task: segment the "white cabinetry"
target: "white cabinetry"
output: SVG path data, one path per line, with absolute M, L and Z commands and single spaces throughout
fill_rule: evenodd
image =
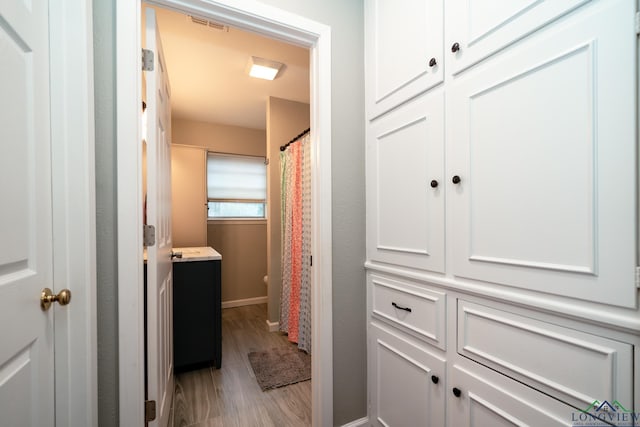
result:
M 367 243 L 368 350 L 370 421 L 373 425 L 499 426 L 504 425 L 574 425 L 581 409 L 605 400 L 616 401 L 631 411 L 638 410 L 640 325 L 637 284 L 638 196 L 637 100 L 638 42 L 635 26 L 637 2 L 630 0 L 450 0 L 365 0 Z M 444 368 L 434 384 L 429 375 Z
M 369 331 L 371 357 L 370 361 L 371 381 L 371 400 L 377 403 L 373 406 L 372 424 L 376 426 L 402 426 L 411 427 L 418 426 L 445 427 L 445 382 L 440 380 L 446 375 L 444 359 L 433 354 L 424 346 L 377 323 L 371 323 Z
M 576 8 L 593 0 L 521 0 L 515 1 L 489 0 L 446 0 L 446 51 L 454 53 L 453 61 L 447 62 L 448 73 L 456 74 L 488 58 L 502 49 L 572 12 Z
M 441 89 L 437 89 L 408 103 L 371 124 L 367 131 L 367 154 L 368 248 L 369 258 L 376 261 L 409 266 L 437 272 L 444 272 L 445 253 L 444 238 L 444 153 L 444 94 Z
M 631 307 L 635 305 L 636 186 L 635 87 L 636 69 L 634 65 L 636 37 L 633 27 L 635 3 L 627 0 L 608 0 L 590 3 L 590 8 L 522 41 L 518 46 L 468 72 L 447 86 L 447 116 L 453 123 L 447 127 L 448 163 L 449 176 L 458 175 L 461 182 L 449 187 L 450 204 L 449 217 L 453 223 L 454 275 L 575 298 Z
M 575 415 L 579 411 L 552 398 L 537 392 L 515 381 L 502 377 L 498 374 L 480 366 L 474 366 L 463 361 L 459 364 L 454 364 L 451 368 L 448 416 L 450 421 L 448 425 L 452 427 L 502 427 L 525 426 L 564 427 L 572 426 Z
M 371 86 L 387 80 L 408 82 L 396 76 L 405 70 L 401 61 L 389 69 L 373 65 L 367 72 L 367 100 L 377 106 L 367 127 L 367 172 L 368 260 L 491 283 L 624 307 L 635 307 L 637 165 L 635 96 L 636 66 L 635 2 L 627 0 L 573 1 L 523 1 L 495 9 L 498 13 L 481 12 L 469 2 L 459 9 L 447 6 L 447 33 L 461 36 L 457 53 L 448 52 L 438 65 L 459 75 L 445 74 L 443 84 L 429 90 L 425 84 L 397 98 L 401 105 L 377 103 L 378 96 Z M 407 22 L 391 13 L 382 19 L 379 12 L 385 8 L 402 9 L 401 15 L 423 16 L 428 1 L 417 2 L 422 8 L 398 7 L 393 1 L 367 1 L 367 61 L 372 61 L 391 48 L 379 41 L 394 33 L 396 48 L 413 58 L 427 53 L 412 46 L 421 39 L 411 36 Z M 452 269 L 445 271 L 445 248 L 453 258 Z M 427 23 L 439 25 L 439 15 Z
M 557 318 L 555 323 L 537 319 L 539 312 L 435 287 L 428 284 L 369 272 L 368 277 L 368 380 L 371 424 L 378 426 L 480 426 L 492 427 L 505 425 L 532 426 L 565 426 L 576 425 L 587 416 L 579 410 L 588 408 L 595 402 L 619 402 L 630 412 L 620 413 L 620 420 L 632 417 L 634 404 L 633 376 L 634 338 L 628 338 L 630 342 L 609 337 L 609 331 L 585 327 L 585 331 L 576 330 L 575 325 Z
M 365 19 L 367 30 L 367 36 L 365 41 L 367 54 L 365 60 L 367 71 L 367 117 L 373 118 L 436 85 L 443 80 L 442 56 L 443 52 L 443 0 L 405 0 L 401 2 L 385 0 L 366 0 Z

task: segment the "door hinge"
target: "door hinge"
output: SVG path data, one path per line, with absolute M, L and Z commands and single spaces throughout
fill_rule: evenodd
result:
M 637 35 L 640 35 L 640 11 L 637 11 L 635 14 L 635 30 Z
M 639 288 L 640 290 L 640 267 L 636 267 L 635 274 L 635 282 L 636 288 Z
M 145 415 L 145 421 L 148 422 L 152 421 L 156 419 L 156 401 L 154 400 L 146 400 L 145 403 L 145 409 L 144 407 Z
M 154 246 L 156 241 L 155 234 L 155 227 L 152 225 L 145 224 L 144 226 L 143 224 L 143 245 L 146 246 Z
M 154 52 L 150 50 L 146 49 L 142 49 L 142 70 L 145 71 L 153 71 L 154 69 Z

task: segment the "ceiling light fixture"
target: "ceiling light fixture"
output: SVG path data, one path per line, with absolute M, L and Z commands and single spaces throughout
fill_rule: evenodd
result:
M 280 71 L 284 64 L 271 60 L 253 56 L 251 56 L 249 62 L 249 76 L 269 80 L 274 80 L 278 73 Z

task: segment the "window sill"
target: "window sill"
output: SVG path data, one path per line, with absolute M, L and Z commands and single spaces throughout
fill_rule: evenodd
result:
M 227 218 L 223 219 L 215 218 L 207 218 L 207 224 L 226 225 L 258 225 L 267 224 L 267 218 Z

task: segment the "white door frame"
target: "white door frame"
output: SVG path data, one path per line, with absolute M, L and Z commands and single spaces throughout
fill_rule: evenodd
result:
M 55 353 L 55 425 L 60 426 L 97 426 L 97 340 L 96 293 L 95 160 L 92 0 L 59 0 L 49 2 L 51 125 L 51 139 L 52 183 L 54 292 L 67 287 L 72 291 L 72 301 L 64 310 L 55 310 L 54 319 Z
M 312 424 L 317 427 L 333 425 L 332 281 L 331 188 L 331 31 L 330 27 L 285 11 L 250 0 L 155 0 L 150 3 L 180 11 L 210 18 L 215 21 L 309 48 L 310 58 L 312 153 L 312 199 L 313 221 L 312 227 L 313 253 L 316 262 L 312 271 L 312 346 L 315 350 L 312 359 Z M 142 425 L 144 388 L 143 320 L 142 231 L 142 199 L 140 125 L 139 120 L 141 101 L 141 0 L 116 0 L 117 90 L 117 149 L 118 257 L 119 369 L 119 403 L 120 425 Z

